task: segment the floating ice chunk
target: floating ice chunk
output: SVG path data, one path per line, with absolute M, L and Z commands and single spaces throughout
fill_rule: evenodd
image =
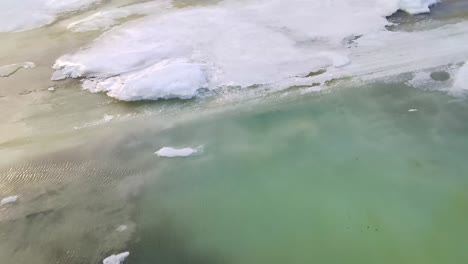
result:
M 55 91 L 55 87 L 50 87 L 46 90 L 53 92 Z
M 68 29 L 75 32 L 81 32 L 95 30 L 104 30 L 108 29 L 114 25 L 117 24 L 119 19 L 122 19 L 131 15 L 144 15 L 155 14 L 160 11 L 168 9 L 172 7 L 171 1 L 167 0 L 163 0 L 161 1 L 154 1 L 115 8 L 101 11 L 80 20 L 74 22 L 68 25 Z
M 405 11 L 411 14 L 415 14 L 426 13 L 430 12 L 430 6 L 434 5 L 440 2 L 440 0 L 400 0 L 400 8 Z
M 191 156 L 195 154 L 201 153 L 203 151 L 203 147 L 201 145 L 200 147 L 193 149 L 195 148 L 186 148 L 178 149 L 170 147 L 164 147 L 153 154 L 155 154 L 161 157 L 166 157 L 170 158 L 177 157 L 186 157 Z
M 408 112 L 416 112 L 419 110 L 417 109 L 409 109 Z
M 116 255 L 112 255 L 108 257 L 103 260 L 103 264 L 122 264 L 129 255 L 129 252 L 124 252 Z
M 123 232 L 127 230 L 129 228 L 125 225 L 121 225 L 115 230 L 118 232 Z
M 100 0 L 23 0 L 19 1 L 15 0 L 2 0 L 0 3 L 0 16 L 2 20 L 0 24 L 0 32 L 13 32 L 26 30 L 35 28 L 52 23 L 62 13 L 81 9 Z
M 22 68 L 27 69 L 34 68 L 37 66 L 32 62 L 23 62 L 25 63 L 20 63 L 8 65 L 0 67 L 0 77 L 7 77 L 13 74 Z
M 0 205 L 2 205 L 16 202 L 19 196 L 15 195 L 16 196 L 11 196 L 4 198 L 0 201 Z

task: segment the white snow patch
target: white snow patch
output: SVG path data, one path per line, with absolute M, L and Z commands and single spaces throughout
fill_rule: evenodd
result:
M 122 264 L 129 255 L 129 252 L 124 252 L 119 254 L 113 255 L 112 255 L 108 257 L 103 260 L 103 264 Z
M 417 109 L 409 109 L 408 112 L 416 112 L 419 110 Z
M 203 146 L 201 146 L 197 148 L 183 148 L 179 149 L 170 147 L 164 147 L 153 154 L 155 154 L 161 157 L 166 157 L 170 158 L 179 157 L 186 157 L 194 155 L 203 152 Z
M 0 201 L 0 205 L 3 205 L 16 202 L 19 196 L 15 195 L 16 196 L 11 196 L 4 198 Z

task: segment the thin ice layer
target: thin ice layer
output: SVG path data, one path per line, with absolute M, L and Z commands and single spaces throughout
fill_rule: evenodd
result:
M 15 73 L 19 70 L 23 68 L 26 69 L 34 68 L 37 66 L 32 62 L 25 62 L 23 63 L 19 63 L 3 66 L 0 67 L 0 77 L 7 77 Z
M 13 32 L 26 30 L 36 28 L 54 22 L 61 13 L 78 10 L 100 0 L 0 0 L 0 16 L 1 20 L 0 27 L 0 32 Z
M 100 11 L 82 19 L 69 24 L 68 29 L 75 32 L 81 32 L 95 30 L 104 30 L 108 29 L 117 24 L 119 20 L 127 17 L 133 15 L 146 15 L 155 14 L 164 10 L 168 9 L 172 7 L 171 1 L 167 0 L 158 0 L 160 1 L 155 1 L 137 4 L 104 10 Z
M 162 15 L 148 17 L 103 35 L 88 48 L 73 54 L 61 56 L 53 67 L 59 71 L 54 76 L 78 78 L 83 77 L 89 80 L 84 82 L 84 87 L 94 91 L 106 91 L 109 95 L 122 100 L 135 100 L 179 97 L 186 98 L 196 95 L 196 90 L 203 88 L 212 89 L 222 86 L 239 86 L 244 87 L 275 82 L 296 76 L 304 76 L 313 71 L 330 66 L 340 67 L 349 63 L 347 50 L 343 41 L 356 35 L 383 30 L 388 21 L 384 18 L 398 9 L 398 0 L 338 0 L 331 2 L 295 0 L 291 1 L 273 0 L 251 0 L 240 3 L 236 1 L 227 1 L 220 5 L 181 9 Z M 160 65 L 169 62 L 169 66 L 165 67 L 163 75 Z M 177 61 L 184 61 L 183 67 Z M 190 78 L 182 83 L 188 74 Z M 175 85 L 167 87 L 168 82 Z

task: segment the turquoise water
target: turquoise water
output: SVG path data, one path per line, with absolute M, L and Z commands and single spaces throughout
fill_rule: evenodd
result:
M 187 123 L 160 133 L 147 132 L 154 146 L 168 145 L 183 146 L 205 144 L 204 155 L 183 159 L 156 159 L 152 178 L 145 184 L 136 218 L 137 232 L 131 248 L 130 264 L 171 263 L 231 263 L 235 264 L 272 263 L 466 263 L 468 259 L 466 248 L 468 241 L 468 184 L 466 156 L 468 152 L 468 105 L 466 101 L 434 92 L 423 92 L 398 84 L 374 84 L 366 87 L 341 89 L 325 94 L 292 99 L 285 103 L 275 103 L 259 107 L 253 111 L 239 111 Z M 416 108 L 418 112 L 407 112 Z

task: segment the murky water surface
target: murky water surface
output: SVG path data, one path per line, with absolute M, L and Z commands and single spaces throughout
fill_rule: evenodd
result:
M 259 93 L 244 100 L 236 91 L 208 93 L 206 97 L 190 100 L 171 100 L 125 103 L 106 96 L 81 90 L 79 80 L 50 81 L 53 61 L 63 54 L 75 51 L 99 36 L 100 32 L 74 33 L 62 30 L 73 18 L 86 16 L 102 8 L 128 4 L 136 1 L 106 1 L 92 9 L 65 15 L 49 26 L 19 33 L 0 33 L 0 66 L 31 61 L 38 66 L 32 69 L 20 69 L 9 77 L 0 80 L 0 198 L 18 195 L 17 202 L 0 206 L 0 262 L 5 264 L 100 263 L 108 255 L 130 250 L 129 264 L 234 263 L 362 263 L 455 264 L 468 262 L 466 247 L 468 240 L 468 165 L 465 161 L 468 154 L 468 104 L 466 98 L 445 92 L 454 81 L 446 68 L 439 71 L 435 79 L 416 88 L 408 86 L 412 73 L 365 84 L 343 79 L 322 92 L 312 92 L 301 86 L 266 95 Z M 466 20 L 468 7 L 465 1 L 448 0 L 433 9 L 430 15 L 409 16 L 400 12 L 389 18 L 395 24 L 388 29 L 398 31 L 418 31 Z M 205 149 L 201 155 L 178 159 L 160 158 L 152 153 L 163 147 L 201 147 Z M 218 1 L 174 1 L 178 9 L 193 5 L 211 5 Z

